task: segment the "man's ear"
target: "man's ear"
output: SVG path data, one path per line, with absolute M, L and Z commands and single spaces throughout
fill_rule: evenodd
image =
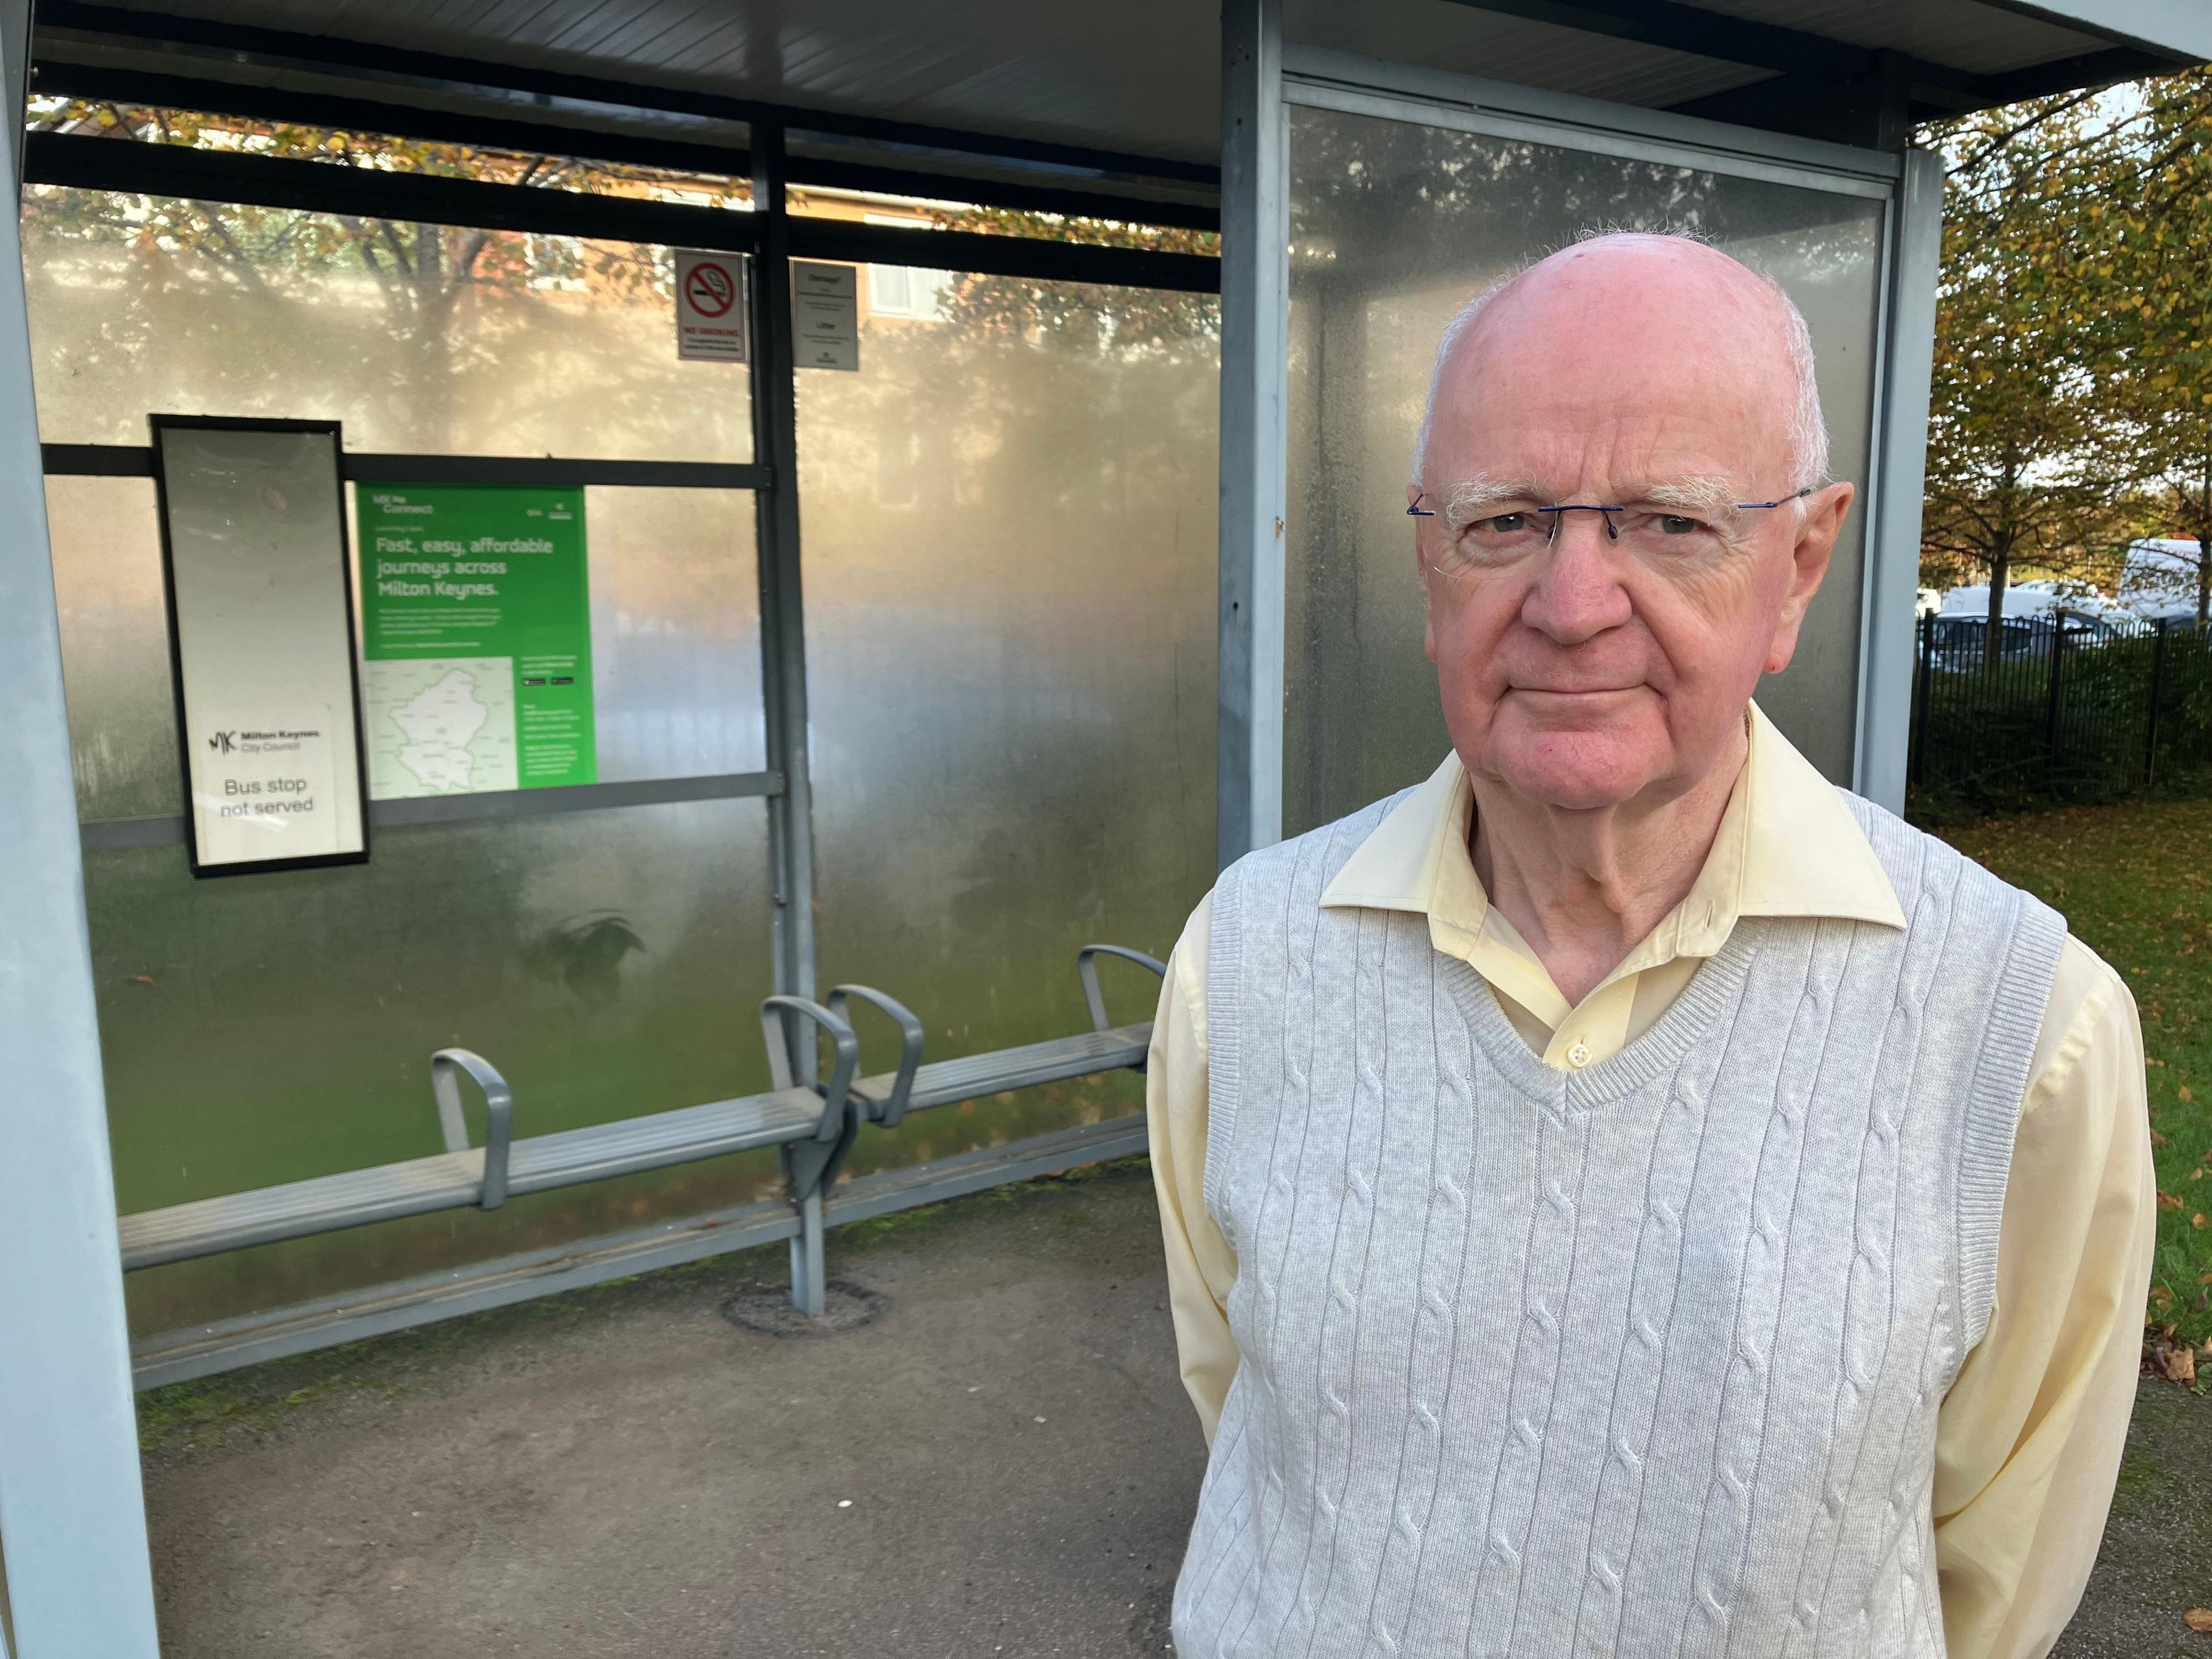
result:
M 1786 668 L 1793 657 L 1803 617 L 1828 571 L 1833 548 L 1856 495 L 1856 487 L 1848 482 L 1828 485 L 1807 498 L 1796 540 L 1790 550 L 1792 568 L 1778 626 L 1771 643 L 1764 672 L 1776 674 Z

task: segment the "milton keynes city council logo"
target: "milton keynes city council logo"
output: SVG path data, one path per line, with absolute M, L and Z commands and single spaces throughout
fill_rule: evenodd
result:
M 220 731 L 210 735 L 207 740 L 210 747 L 220 753 L 227 754 L 234 752 L 236 732 L 230 731 Z

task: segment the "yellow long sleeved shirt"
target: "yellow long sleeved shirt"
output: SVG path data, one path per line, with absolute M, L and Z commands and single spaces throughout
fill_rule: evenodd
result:
M 1947 1641 L 1952 1659 L 2042 1659 L 2064 1629 L 2094 1564 L 2131 1410 L 2156 1213 L 2140 1027 L 2131 994 L 2108 965 L 2070 936 L 2062 953 L 2023 1098 L 2002 1222 L 1994 1310 L 1984 1338 L 1968 1357 L 1939 1412 L 1932 1509 Z M 1486 899 L 1469 853 L 1472 789 L 1455 756 L 1389 812 L 1329 884 L 1322 902 L 1425 915 L 1434 949 L 1462 959 L 1485 978 L 1522 1037 L 1552 1066 L 1575 1070 L 1612 1056 L 1650 1028 L 1745 915 L 1846 918 L 1901 927 L 1905 919 L 1869 844 L 1832 787 L 1753 708 L 1748 754 L 1699 875 L 1687 896 L 1581 1004 L 1570 1006 L 1531 948 Z M 1148 1064 L 1147 1108 L 1182 1374 L 1210 1443 L 1239 1359 L 1225 1310 L 1237 1262 L 1203 1204 L 1207 1121 L 1206 1001 L 1211 897 L 1192 916 L 1170 960 Z

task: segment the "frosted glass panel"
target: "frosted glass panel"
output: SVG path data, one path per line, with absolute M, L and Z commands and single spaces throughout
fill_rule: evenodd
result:
M 342 419 L 348 448 L 365 451 L 735 461 L 751 459 L 749 380 L 744 365 L 677 361 L 670 250 L 540 234 L 367 222 L 380 268 L 366 270 L 356 225 L 328 216 L 32 185 L 23 192 L 23 248 L 42 438 L 48 441 L 144 444 L 149 412 Z
M 1291 112 L 1291 184 L 1287 668 L 1285 820 L 1292 832 L 1332 819 L 1426 775 L 1449 749 L 1422 641 L 1422 612 L 1402 490 L 1437 338 L 1453 311 L 1496 279 L 1595 228 L 1693 231 L 1778 279 L 1807 315 L 1815 345 L 1835 477 L 1865 483 L 1870 434 L 1884 205 L 1875 200 L 1363 116 L 1295 106 Z M 1855 507 L 1790 671 L 1761 688 L 1760 703 L 1815 763 L 1840 782 L 1850 780 L 1863 550 L 1862 513 Z
M 908 1000 L 928 1024 L 932 1057 L 961 1054 L 1085 1028 L 1073 953 L 1102 939 L 1164 954 L 1211 878 L 1213 847 L 1218 348 L 1212 299 L 960 276 L 939 289 L 939 321 L 869 320 L 862 332 L 860 373 L 800 372 L 798 393 L 823 983 L 858 977 Z M 925 1157 L 1136 1103 L 1133 1078 L 1036 1101 L 921 1115 L 861 1157 Z M 1148 1013 L 1158 987 L 1141 975 L 1109 986 L 1109 1000 L 1129 1018 Z
M 46 479 L 49 524 L 80 817 L 89 819 L 175 814 L 183 809 L 155 488 L 151 479 L 57 477 Z
M 745 491 L 595 488 L 586 490 L 599 775 L 603 782 L 756 771 L 764 765 L 755 498 Z

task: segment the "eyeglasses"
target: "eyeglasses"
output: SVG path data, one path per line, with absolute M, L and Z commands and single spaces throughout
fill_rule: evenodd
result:
M 1602 517 L 1608 541 L 1626 541 L 1634 548 L 1670 552 L 1691 551 L 1699 540 L 1718 534 L 1713 524 L 1693 514 L 1656 505 L 1570 503 L 1515 508 L 1473 520 L 1461 529 L 1460 536 L 1481 548 L 1504 555 L 1530 550 L 1555 542 L 1562 515 L 1573 511 L 1590 511 Z M 1811 495 L 1817 487 L 1808 487 L 1774 501 L 1729 504 L 1730 512 L 1769 510 Z M 1423 494 L 1406 508 L 1408 517 L 1436 517 L 1438 512 L 1422 505 Z

